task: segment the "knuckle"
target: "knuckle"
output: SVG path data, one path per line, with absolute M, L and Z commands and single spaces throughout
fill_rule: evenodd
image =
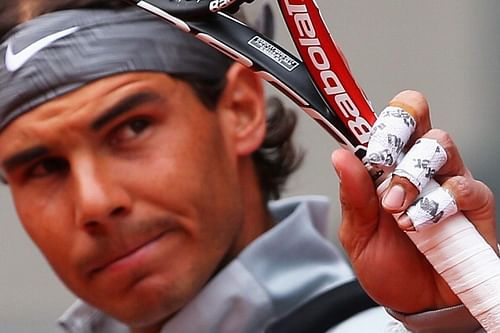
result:
M 452 192 L 456 200 L 461 201 L 467 200 L 469 198 L 473 195 L 473 193 L 469 179 L 463 176 L 456 176 L 451 178 L 447 181 L 448 188 L 452 191 Z
M 469 209 L 491 211 L 495 206 L 495 196 L 492 190 L 487 185 L 482 182 L 466 176 L 454 176 L 446 181 L 445 187 L 449 189 L 458 205 L 460 209 L 464 209 L 471 210 Z
M 425 136 L 425 137 L 437 140 L 445 149 L 454 145 L 453 139 L 449 133 L 441 129 L 437 128 L 432 128 Z
M 435 139 L 443 147 L 446 152 L 448 162 L 449 161 L 456 161 L 456 162 L 461 160 L 456 146 L 451 135 L 447 132 L 441 129 L 431 129 L 424 137 Z

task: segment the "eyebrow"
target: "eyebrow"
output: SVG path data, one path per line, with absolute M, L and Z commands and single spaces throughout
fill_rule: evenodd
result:
M 92 130 L 97 131 L 104 127 L 104 126 L 118 117 L 123 114 L 132 110 L 141 105 L 151 102 L 157 101 L 161 99 L 160 95 L 150 92 L 140 92 L 133 95 L 127 97 L 110 108 L 108 110 L 104 111 L 102 115 L 92 122 L 91 126 L 90 126 Z
M 124 99 L 104 112 L 102 115 L 92 122 L 90 126 L 92 130 L 97 131 L 116 118 L 125 113 L 131 111 L 135 108 L 146 103 L 156 101 L 161 99 L 160 95 L 150 92 L 139 92 Z M 7 172 L 47 155 L 49 155 L 50 151 L 48 147 L 42 145 L 38 145 L 21 151 L 5 159 L 1 164 L 3 170 Z M 3 172 L 0 175 L 0 182 L 5 183 Z
M 50 151 L 47 147 L 43 146 L 36 146 L 14 154 L 3 161 L 2 164 L 3 169 L 7 171 L 14 169 L 20 166 L 28 163 L 34 160 L 42 157 L 48 155 Z

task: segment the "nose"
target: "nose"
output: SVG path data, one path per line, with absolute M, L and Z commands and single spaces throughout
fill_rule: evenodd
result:
M 113 227 L 112 222 L 130 212 L 131 208 L 131 199 L 127 192 L 117 178 L 117 176 L 109 165 L 96 163 L 97 162 L 87 158 L 88 159 L 81 159 L 72 166 L 72 172 L 75 194 L 74 198 L 75 202 L 75 219 L 79 226 L 90 231 L 95 231 L 109 229 Z

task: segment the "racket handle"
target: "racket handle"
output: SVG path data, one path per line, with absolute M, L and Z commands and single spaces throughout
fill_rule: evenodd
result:
M 477 231 L 473 224 L 460 212 L 435 224 L 427 226 L 417 231 L 407 232 L 409 237 L 434 268 L 442 277 L 462 302 L 488 333 L 500 333 L 500 259 L 492 248 Z M 424 190 L 424 193 L 440 185 L 432 179 Z M 379 188 L 379 194 L 384 186 L 385 181 Z

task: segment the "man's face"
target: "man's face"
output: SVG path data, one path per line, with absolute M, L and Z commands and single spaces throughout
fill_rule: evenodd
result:
M 225 130 L 221 113 L 207 110 L 197 99 L 188 85 L 162 74 L 144 73 L 130 73 L 101 80 L 43 105 L 19 118 L 0 134 L 0 158 L 3 162 L 19 216 L 25 228 L 62 280 L 81 298 L 126 322 L 138 324 L 153 322 L 178 310 L 204 285 L 223 261 L 235 254 L 243 218 L 236 158 Z

